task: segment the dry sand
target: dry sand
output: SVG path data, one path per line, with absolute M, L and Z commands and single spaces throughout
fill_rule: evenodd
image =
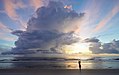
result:
M 87 69 L 81 70 L 81 73 L 79 70 L 75 69 L 0 69 L 0 75 L 119 75 L 119 69 Z

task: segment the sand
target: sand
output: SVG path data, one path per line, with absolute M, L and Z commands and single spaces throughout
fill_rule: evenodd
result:
M 119 75 L 119 69 L 87 69 L 81 70 L 81 73 L 79 70 L 75 69 L 0 69 L 0 75 Z

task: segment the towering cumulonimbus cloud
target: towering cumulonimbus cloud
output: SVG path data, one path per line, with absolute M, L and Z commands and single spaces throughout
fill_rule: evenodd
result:
M 77 27 L 72 24 L 71 26 L 70 23 L 74 20 L 80 17 L 80 15 L 73 10 L 66 8 L 64 8 L 64 5 L 60 2 L 58 2 L 50 1 L 47 7 L 45 6 L 42 7 L 37 9 L 36 13 L 36 17 L 33 17 L 29 20 L 27 28 L 27 31 L 40 30 L 38 29 L 43 30 L 56 30 L 60 32 L 63 32 L 67 30 L 67 32 L 70 32 L 70 28 L 73 27 L 72 29 L 75 27 Z
M 35 48 L 43 50 L 47 50 L 51 51 L 58 52 L 62 53 L 61 49 L 58 48 L 60 48 L 64 45 L 71 45 L 73 43 L 77 43 L 75 42 L 79 41 L 79 37 L 76 36 L 74 30 L 77 26 L 77 24 L 73 24 L 74 21 L 78 19 L 80 21 L 79 19 L 83 16 L 77 13 L 73 10 L 68 8 L 64 8 L 64 6 L 62 2 L 50 1 L 48 5 L 47 6 L 43 6 L 37 9 L 35 15 L 29 19 L 28 24 L 26 31 L 23 31 L 17 30 L 11 33 L 18 36 L 18 40 L 15 43 L 16 47 L 11 51 L 18 53 L 22 52 L 26 52 L 28 53 L 30 48 L 30 50 Z

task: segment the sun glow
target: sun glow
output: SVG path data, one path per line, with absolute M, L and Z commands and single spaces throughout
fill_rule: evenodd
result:
M 92 52 L 90 51 L 89 50 L 89 45 L 86 43 L 82 43 L 78 42 L 78 43 L 73 44 L 69 46 L 65 46 L 65 49 L 66 53 L 71 53 L 69 54 L 76 53 L 89 54 Z

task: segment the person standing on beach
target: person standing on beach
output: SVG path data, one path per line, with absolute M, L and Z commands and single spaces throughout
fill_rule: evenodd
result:
M 78 60 L 78 63 L 80 71 L 81 71 L 81 60 Z

